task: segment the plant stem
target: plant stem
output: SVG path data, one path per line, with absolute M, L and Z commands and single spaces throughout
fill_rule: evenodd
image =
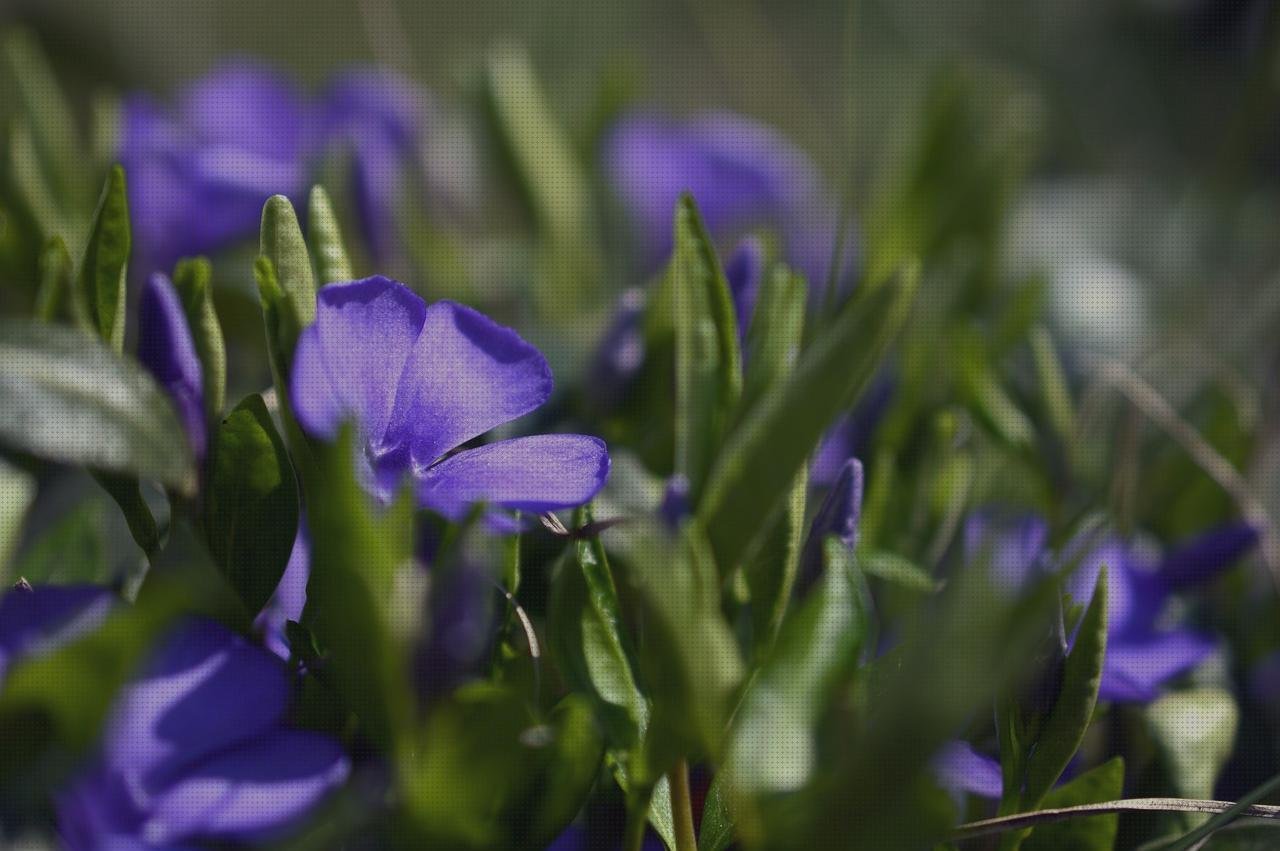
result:
M 676 851 L 698 851 L 691 803 L 688 762 L 681 758 L 669 774 L 669 786 L 676 844 Z

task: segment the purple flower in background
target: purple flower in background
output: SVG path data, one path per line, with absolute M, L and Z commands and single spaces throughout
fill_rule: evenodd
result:
M 1074 603 L 1087 606 L 1103 565 L 1107 567 L 1108 597 L 1108 647 L 1099 694 L 1101 699 L 1119 702 L 1147 702 L 1155 699 L 1165 683 L 1197 667 L 1218 645 L 1213 637 L 1185 627 L 1164 628 L 1157 623 L 1172 593 L 1211 578 L 1242 556 L 1257 540 L 1248 526 L 1232 525 L 1211 529 L 1158 560 L 1111 535 L 1096 543 L 1080 540 L 1069 542 L 1056 559 L 1046 550 L 1047 528 L 1040 518 L 1024 517 L 1012 522 L 996 522 L 990 514 L 971 516 L 965 531 L 965 548 L 970 561 L 987 559 L 998 582 L 1012 589 L 1023 588 L 1037 570 L 1056 569 L 1079 562 L 1066 581 L 1066 590 Z
M 93 630 L 103 622 L 118 599 L 107 589 L 94 585 L 32 586 L 22 583 L 0 598 L 0 684 L 4 678 L 10 666 L 23 657 L 48 652 Z
M 446 300 L 429 305 L 403 285 L 380 276 L 326 287 L 320 289 L 316 322 L 302 333 L 295 353 L 290 392 L 300 424 L 312 435 L 332 440 L 345 420 L 356 422 L 366 485 L 381 498 L 389 498 L 403 476 L 412 475 L 419 503 L 452 520 L 461 519 L 472 504 L 481 503 L 538 514 L 589 502 L 604 484 L 610 467 L 605 443 L 594 437 L 572 434 L 548 434 L 510 439 L 453 452 L 465 443 L 544 404 L 553 389 L 550 369 L 541 354 L 513 331 L 466 307 Z
M 724 246 L 756 228 L 771 228 L 782 238 L 785 259 L 807 275 L 814 293 L 825 283 L 839 228 L 838 213 L 814 164 L 786 138 L 766 125 L 729 113 L 712 113 L 681 121 L 652 114 L 633 114 L 616 123 L 606 139 L 603 155 L 605 171 L 633 222 L 646 268 L 655 270 L 665 263 L 672 250 L 672 219 L 678 198 L 686 191 L 692 194 L 712 237 Z
M 816 513 L 801 552 L 795 587 L 798 594 L 805 594 L 821 576 L 824 569 L 824 541 L 833 535 L 851 550 L 856 546 L 864 486 L 863 466 L 857 459 L 851 458 L 846 461 Z
M 887 412 L 897 381 L 891 368 L 884 368 L 875 377 L 865 392 L 852 408 L 828 430 L 814 456 L 810 472 L 811 481 L 816 485 L 829 485 L 835 481 L 849 457 L 868 457 L 874 432 Z
M 274 193 L 300 200 L 308 185 L 307 162 L 318 141 L 313 113 L 300 92 L 284 77 L 265 65 L 243 59 L 223 64 L 188 87 L 170 110 L 146 95 L 133 95 L 123 103 L 120 157 L 128 175 L 130 204 L 143 269 L 167 269 L 180 257 L 209 252 L 257 234 L 263 202 Z
M 310 571 L 310 543 L 305 517 L 300 517 L 294 544 L 285 570 L 275 591 L 255 620 L 254 627 L 263 637 L 264 646 L 282 659 L 289 660 L 291 653 L 286 632 L 287 621 L 300 622 L 306 599 L 306 592 Z
M 724 265 L 724 271 L 734 306 L 740 342 L 745 341 L 758 300 L 765 270 L 765 251 L 758 238 L 748 236 L 739 243 Z
M 185 621 L 160 643 L 137 678 L 119 696 L 107 723 L 98 759 L 58 797 L 59 833 L 68 851 L 98 851 L 102 849 L 178 849 L 204 841 L 263 842 L 283 835 L 347 778 L 351 765 L 336 741 L 320 734 L 292 729 L 283 723 L 289 696 L 289 677 L 277 658 L 210 621 Z
M 971 745 L 964 741 L 956 740 L 947 743 L 934 757 L 932 768 L 939 785 L 959 802 L 966 793 L 989 799 L 999 799 L 1003 793 L 1003 778 L 1001 766 L 998 760 L 975 751 Z
M 146 280 L 140 295 L 137 356 L 142 365 L 148 370 L 173 401 L 180 421 L 197 458 L 204 459 L 208 438 L 204 407 L 202 367 L 181 301 L 168 277 L 156 272 Z
M 431 107 L 426 92 L 404 77 L 385 69 L 360 67 L 344 72 L 332 82 L 323 98 L 323 123 L 326 148 L 340 148 L 351 156 L 353 194 L 364 236 L 374 259 L 381 263 L 389 262 L 396 250 L 396 214 L 415 178 L 422 180 L 421 169 L 416 167 Z

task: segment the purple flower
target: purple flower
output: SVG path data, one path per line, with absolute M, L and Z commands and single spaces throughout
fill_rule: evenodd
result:
M 300 517 L 294 545 L 284 572 L 275 591 L 255 620 L 254 627 L 263 637 L 264 646 L 281 659 L 288 660 L 291 654 L 286 632 L 286 622 L 291 621 L 299 622 L 306 602 L 306 592 L 310 571 L 310 543 L 305 517 Z
M 758 227 L 772 228 L 782 238 L 786 260 L 805 273 L 816 291 L 825 282 L 838 231 L 838 213 L 814 164 L 788 140 L 762 123 L 727 113 L 712 113 L 681 121 L 652 114 L 633 114 L 615 124 L 604 145 L 604 166 L 611 182 L 633 222 L 645 266 L 653 271 L 665 263 L 672 250 L 672 219 L 678 198 L 685 191 L 692 193 L 711 236 L 724 246 Z
M 640 372 L 644 364 L 646 353 L 644 330 L 644 318 L 646 301 L 645 290 L 635 287 L 625 291 L 620 298 L 612 320 L 595 352 L 587 384 L 592 389 L 592 401 L 604 408 L 615 406 L 624 397 L 631 382 Z
M 257 233 L 263 202 L 274 193 L 300 200 L 307 186 L 307 159 L 316 146 L 315 122 L 309 104 L 288 80 L 266 66 L 242 58 L 221 65 L 189 87 L 170 110 L 145 95 L 134 95 L 124 102 L 120 156 L 129 178 L 129 197 L 142 266 L 149 270 L 169 268 L 178 257 L 210 252 Z
M 886 368 L 876 375 L 869 387 L 853 408 L 829 429 L 814 456 L 810 471 L 811 481 L 817 485 L 830 485 L 838 477 L 847 459 L 854 457 L 868 457 L 874 432 L 887 412 L 897 382 L 891 369 Z
M 98 759 L 58 797 L 59 834 L 69 851 L 97 851 L 104 848 L 173 849 L 208 840 L 261 842 L 283 835 L 347 778 L 351 765 L 336 741 L 320 734 L 291 729 L 283 721 L 289 697 L 289 678 L 279 660 L 211 621 L 185 621 L 160 644 L 138 677 L 122 691 L 107 723 Z
M 1103 565 L 1107 566 L 1108 600 L 1108 647 L 1099 694 L 1101 699 L 1119 702 L 1148 702 L 1157 698 L 1164 684 L 1196 667 L 1216 649 L 1215 638 L 1185 627 L 1163 628 L 1157 624 L 1173 592 L 1212 577 L 1243 555 L 1256 539 L 1235 526 L 1216 528 L 1197 537 L 1160 560 L 1111 535 L 1096 543 L 1078 539 L 1068 543 L 1056 557 L 1046 550 L 1047 528 L 1040 518 L 1026 517 L 996 522 L 990 514 L 976 514 L 966 525 L 965 548 L 970 561 L 987 560 L 998 583 L 1013 590 L 1024 587 L 1036 570 L 1059 569 L 1075 565 L 1065 589 L 1074 603 L 1087 606 Z
M 291 393 L 300 424 L 313 436 L 332 440 L 344 420 L 357 424 L 364 479 L 374 494 L 387 499 L 403 476 L 412 475 L 419 503 L 452 520 L 462 519 L 472 504 L 481 503 L 538 514 L 581 504 L 591 499 L 608 478 L 609 460 L 605 444 L 595 437 L 572 434 L 550 434 L 504 440 L 454 452 L 465 443 L 544 404 L 553 389 L 550 369 L 541 354 L 513 331 L 466 307 L 446 300 L 429 305 L 403 285 L 382 277 L 326 286 L 319 291 L 316 323 L 301 334 L 294 358 Z
M 171 398 L 195 455 L 203 460 L 207 446 L 207 425 L 204 408 L 202 367 L 181 301 L 168 277 L 157 272 L 147 279 L 140 294 L 137 357 Z
M 933 772 L 940 786 L 958 800 L 966 793 L 989 799 L 999 799 L 1003 793 L 1003 778 L 1001 766 L 998 760 L 975 751 L 969 743 L 958 740 L 949 742 L 936 754 L 932 763 Z
M 323 98 L 323 125 L 327 148 L 341 148 L 351 155 L 353 193 L 363 233 L 373 258 L 380 263 L 389 262 L 396 252 L 397 213 L 414 178 L 422 179 L 421 170 L 416 168 L 431 106 L 425 92 L 406 78 L 385 69 L 360 67 L 344 72 L 331 83 Z
M 824 568 L 824 541 L 834 535 L 849 549 L 856 547 L 864 484 L 863 466 L 856 458 L 850 458 L 846 462 L 816 513 L 802 549 L 796 581 L 796 592 L 805 594 L 821 576 Z
M 734 306 L 740 341 L 745 341 L 757 304 L 765 270 L 765 253 L 759 239 L 749 236 L 740 242 L 724 265 L 724 271 Z
M 0 598 L 0 684 L 13 663 L 25 656 L 48 652 L 93 630 L 103 622 L 116 602 L 116 597 L 107 589 L 94 585 L 46 586 L 32 586 L 21 583 Z

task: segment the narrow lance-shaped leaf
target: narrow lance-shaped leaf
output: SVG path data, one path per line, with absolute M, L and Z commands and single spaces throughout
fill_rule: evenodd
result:
M 189 494 L 196 485 L 195 461 L 169 399 L 141 367 L 73 329 L 33 322 L 0 320 L 0 442 L 41 457 L 152 479 Z
M 321 185 L 315 185 L 311 190 L 308 208 L 308 237 L 314 256 L 319 285 L 353 280 L 354 276 L 344 243 L 339 223 L 328 194 Z
M 181 300 L 202 369 L 204 403 L 208 420 L 214 424 L 220 418 L 225 404 L 226 382 L 226 351 L 223 333 L 212 298 L 212 266 L 206 257 L 179 260 L 175 268 L 173 282 Z
M 1107 572 L 1105 568 L 1100 571 L 1091 602 L 1079 626 L 1073 647 L 1066 660 L 1061 691 L 1052 711 L 1047 719 L 1028 760 L 1026 782 L 1022 803 L 1024 809 L 1037 807 L 1059 777 L 1078 749 L 1092 717 L 1100 684 L 1107 643 Z
M 7 577 L 6 569 L 12 555 L 16 552 L 21 533 L 22 526 L 27 510 L 35 496 L 36 490 L 35 479 L 25 472 L 0 459 L 0 578 Z
M 116 164 L 109 172 L 94 217 L 79 276 L 79 292 L 85 316 L 91 328 L 118 352 L 123 350 L 126 305 L 125 292 L 126 271 L 131 245 L 131 237 L 124 170 Z
M 298 523 L 298 491 L 283 440 L 279 436 L 261 397 L 256 394 L 246 397 L 222 423 L 217 432 L 205 503 L 205 531 L 214 561 L 252 614 L 261 610 L 280 581 L 292 551 Z
M 271 261 L 282 297 L 279 309 L 283 315 L 277 329 L 276 345 L 287 361 L 278 367 L 287 367 L 299 334 L 314 321 L 316 312 L 316 285 L 310 257 L 294 210 L 287 197 L 276 195 L 268 199 L 263 209 L 260 239 L 260 255 Z M 283 374 L 287 377 L 287 369 L 282 369 Z
M 801 358 L 792 376 L 773 393 L 766 394 L 727 440 L 712 471 L 696 515 L 705 528 L 721 571 L 736 565 L 757 529 L 761 528 L 787 496 L 790 484 L 829 423 L 852 403 L 868 381 L 909 314 L 919 274 L 913 266 L 896 280 L 861 290 Z
M 150 508 L 143 495 L 138 477 L 94 470 L 92 475 L 102 488 L 110 495 L 120 508 L 133 539 L 149 558 L 153 558 L 159 551 L 160 540 L 158 527 Z
M 65 244 L 61 237 L 53 236 L 46 243 L 39 258 L 39 269 L 40 277 L 34 311 L 36 318 L 50 323 L 71 316 L 71 302 L 74 297 L 73 286 L 73 266 Z
M 370 739 L 385 752 L 395 751 L 408 724 L 413 704 L 407 678 L 407 641 L 415 626 L 411 613 L 422 609 L 412 581 L 421 571 L 413 561 L 412 502 L 403 496 L 386 509 L 374 508 L 356 477 L 352 429 L 348 426 L 334 443 L 317 447 L 315 475 L 304 482 L 312 549 L 312 564 L 303 619 L 327 655 L 325 665 L 339 694 L 361 720 Z
M 716 450 L 724 436 L 742 393 L 742 370 L 738 330 L 731 295 L 719 261 L 691 197 L 684 194 L 676 207 L 674 226 L 674 253 L 667 274 L 671 276 L 672 307 L 676 350 L 676 444 L 675 471 L 687 477 L 694 502 L 700 494 Z
M 1036 827 L 1022 846 L 1023 851 L 1110 851 L 1114 846 L 1120 818 L 1116 813 L 1068 820 Z M 1124 760 L 1120 757 L 1115 757 L 1049 792 L 1042 801 L 1044 809 L 1055 809 L 1116 800 L 1122 796 L 1124 776 Z

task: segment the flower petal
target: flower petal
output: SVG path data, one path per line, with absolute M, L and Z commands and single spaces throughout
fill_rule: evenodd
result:
M 281 835 L 333 790 L 345 783 L 351 765 L 336 741 L 312 732 L 275 729 L 189 768 L 154 800 L 149 816 L 140 829 L 143 837 L 154 844 L 213 837 L 253 841 Z
M 207 445 L 207 426 L 203 405 L 203 383 L 202 368 L 185 312 L 177 293 L 167 276 L 157 273 L 149 277 L 142 289 L 139 300 L 138 359 L 172 399 L 193 451 L 199 459 L 204 457 Z
M 451 519 L 462 519 L 472 503 L 483 502 L 505 508 L 538 513 L 580 505 L 588 501 L 603 487 L 609 473 L 609 457 L 603 440 L 583 435 L 555 434 L 518 438 L 494 443 L 457 453 L 419 475 L 417 493 L 422 504 Z
M 549 396 L 553 387 L 550 369 L 540 352 L 514 331 L 465 306 L 443 300 L 427 308 L 419 339 L 403 370 L 387 432 L 387 442 L 409 446 L 412 460 L 418 470 L 429 466 L 448 451 L 473 438 L 539 407 Z
M 149 796 L 168 784 L 184 767 L 204 757 L 267 730 L 277 724 L 287 705 L 288 687 L 286 671 L 277 658 L 210 621 L 193 620 L 183 623 L 166 638 L 148 662 L 141 677 L 125 688 L 116 704 L 104 738 L 104 758 L 109 769 L 119 774 L 127 787 Z
M 836 535 L 851 550 L 856 544 L 863 497 L 864 476 L 862 463 L 854 458 L 849 458 L 839 477 L 829 491 L 815 515 L 803 547 L 796 580 L 796 593 L 804 594 L 823 573 L 825 538 Z
M 931 763 L 940 786 L 954 794 L 967 793 L 990 799 L 999 799 L 1003 792 L 1003 778 L 999 761 L 975 751 L 969 743 L 962 741 L 952 741 L 945 744 Z
M 379 276 L 356 281 L 325 286 L 318 293 L 316 322 L 302 333 L 295 353 L 291 386 L 292 402 L 301 425 L 313 435 L 332 439 L 343 421 L 352 418 L 374 451 L 394 452 L 396 446 L 387 446 L 385 438 L 402 373 L 423 327 L 427 309 L 422 299 L 402 284 Z
M 1040 518 L 1032 515 L 1010 518 L 1001 517 L 990 510 L 972 514 L 965 524 L 963 539 L 966 561 L 971 564 L 986 563 L 995 584 L 1016 594 L 1024 588 L 1045 551 L 1048 534 L 1047 524 Z
M 9 666 L 25 655 L 46 652 L 92 630 L 104 620 L 116 602 L 116 596 L 105 588 L 89 585 L 59 586 L 15 587 L 0 598 L 0 681 Z
M 1210 580 L 1237 561 L 1258 543 L 1258 531 L 1252 525 L 1237 523 L 1216 527 L 1182 543 L 1179 547 L 1168 553 L 1160 564 L 1159 573 L 1163 580 L 1173 589 L 1180 589 Z
M 725 263 L 724 272 L 730 291 L 735 310 L 739 339 L 744 341 L 753 318 L 764 273 L 764 248 L 756 237 L 747 237 L 741 241 Z
M 1099 692 L 1100 699 L 1118 702 L 1147 702 L 1155 699 L 1165 683 L 1193 669 L 1213 653 L 1217 645 L 1212 638 L 1187 630 L 1177 630 L 1172 632 L 1151 634 L 1140 640 L 1111 643 L 1108 647 Z

